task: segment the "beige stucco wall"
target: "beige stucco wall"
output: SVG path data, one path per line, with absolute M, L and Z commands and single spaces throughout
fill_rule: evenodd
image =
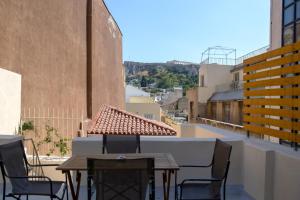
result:
M 204 86 L 207 87 L 215 87 L 215 86 L 223 83 L 227 83 L 231 81 L 230 72 L 230 71 L 232 68 L 232 66 L 225 65 L 211 64 L 201 64 L 199 70 L 199 77 L 202 75 L 204 75 Z M 200 82 L 199 85 L 200 87 Z
M 231 74 L 231 80 L 234 81 L 234 79 L 235 73 L 239 73 L 239 80 L 242 81 L 243 81 L 243 68 L 240 68 L 242 69 L 232 71 Z
M 211 64 L 201 64 L 199 70 L 199 77 L 203 76 L 204 76 L 204 87 L 200 87 L 201 83 L 199 81 L 198 93 L 198 99 L 199 103 L 207 103 L 207 101 L 216 90 L 217 85 L 226 85 L 230 84 L 232 80 L 231 76 L 230 71 L 232 68 L 232 66 L 225 65 Z M 201 81 L 200 79 L 198 80 Z
M 122 35 L 116 23 L 113 18 L 107 10 L 105 5 L 102 0 L 93 0 L 93 53 L 92 76 L 93 82 L 92 101 L 93 115 L 95 115 L 98 110 L 103 103 L 107 104 L 124 109 L 125 107 L 125 102 L 124 67 L 122 63 Z
M 241 117 L 242 113 L 241 115 L 242 110 L 240 108 L 239 101 L 231 101 L 230 104 L 230 123 L 237 124 L 241 124 L 242 120 Z
M 0 122 L 0 134 L 13 134 L 18 131 L 18 126 L 20 122 L 21 106 L 21 75 L 7 70 L 0 68 Z
M 4 68 L 18 73 L 22 75 L 22 108 L 34 107 L 47 108 L 82 109 L 86 114 L 87 82 L 87 40 L 86 30 L 87 0 L 50 0 L 46 1 L 36 0 L 2 0 L 0 4 L 0 65 Z M 124 75 L 122 61 L 122 35 L 105 6 L 102 0 L 93 0 L 93 36 L 92 85 L 92 101 L 93 115 L 99 110 L 100 105 L 104 103 L 123 108 L 125 107 L 124 98 Z
M 152 114 L 153 116 L 153 120 L 161 121 L 161 109 L 159 104 L 155 103 L 126 103 L 126 110 L 129 112 L 139 115 L 143 117 L 145 117 L 146 114 Z
M 273 50 L 281 47 L 281 39 L 282 19 L 282 0 L 271 0 L 271 9 L 270 22 L 271 20 L 270 29 L 270 49 Z
M 188 99 L 188 121 L 191 122 L 195 121 L 197 116 L 198 116 L 199 111 L 198 110 L 198 87 L 194 87 L 196 88 L 191 88 L 186 91 L 186 96 Z M 191 103 L 193 104 L 193 108 L 191 108 Z
M 223 103 L 221 102 L 217 102 L 216 107 L 216 118 L 218 121 L 222 121 L 223 119 Z

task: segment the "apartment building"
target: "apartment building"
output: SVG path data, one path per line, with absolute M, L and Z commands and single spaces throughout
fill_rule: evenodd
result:
M 58 0 L 44 1 L 36 0 L 11 0 L 0 2 L 0 64 L 1 68 L 20 74 L 22 78 L 22 93 L 21 98 L 22 110 L 29 108 L 33 110 L 44 109 L 53 110 L 73 109 L 81 110 L 84 117 L 91 118 L 98 110 L 102 104 L 108 104 L 125 109 L 124 90 L 124 71 L 122 63 L 122 33 L 113 17 L 102 0 Z
M 161 121 L 161 117 L 162 113 L 160 105 L 154 101 L 155 100 L 151 97 L 141 96 L 133 96 L 129 98 L 129 99 L 126 103 L 126 110 L 129 112 L 134 113 L 141 116 L 151 120 Z
M 203 117 L 207 117 L 207 104 L 209 99 L 215 92 L 220 90 L 223 85 L 227 85 L 228 82 L 230 82 L 230 71 L 233 67 L 229 65 L 222 65 L 215 63 L 211 63 L 209 64 L 201 64 L 199 70 L 199 83 L 197 87 L 187 90 L 186 95 L 189 100 L 189 118 L 188 116 L 190 122 L 195 121 L 197 117 L 201 116 Z
M 234 62 L 223 61 L 220 63 L 231 63 L 227 65 L 224 65 L 219 63 L 205 64 L 200 64 L 199 75 L 199 86 L 187 91 L 187 96 L 189 100 L 189 122 L 196 122 L 198 118 L 208 118 L 220 121 L 236 124 L 242 124 L 243 122 L 243 89 L 243 60 L 256 55 L 266 52 L 270 46 L 266 46 L 246 54 L 238 58 L 236 58 Z
M 271 0 L 271 16 L 270 39 L 270 43 L 271 49 L 275 49 L 290 44 L 300 41 L 300 0 Z

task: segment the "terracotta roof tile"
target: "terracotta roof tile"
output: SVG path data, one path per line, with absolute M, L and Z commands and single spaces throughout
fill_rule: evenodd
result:
M 143 117 L 133 114 L 123 110 L 120 110 L 114 107 L 106 105 L 103 105 L 100 110 L 92 121 L 90 126 L 88 130 L 88 134 L 103 134 L 126 135 L 138 135 L 161 136 L 167 136 L 176 135 L 176 131 L 172 128 L 164 123 L 152 120 L 147 119 Z

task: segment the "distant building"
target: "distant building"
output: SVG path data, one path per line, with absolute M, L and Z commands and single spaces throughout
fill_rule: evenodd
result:
M 195 63 L 183 61 L 173 60 L 172 61 L 168 61 L 165 63 L 169 64 L 182 65 L 198 65 Z
M 175 116 L 179 115 L 183 115 L 187 116 L 188 114 L 188 98 L 184 96 L 173 102 L 169 104 L 166 104 L 161 106 L 162 110 L 166 113 L 171 114 Z
M 213 94 L 218 91 L 228 89 L 228 84 L 231 80 L 230 71 L 233 67 L 229 65 L 211 64 L 201 64 L 199 71 L 199 83 L 197 87 L 187 90 L 186 95 L 189 100 L 189 121 L 196 121 L 197 116 L 207 117 L 207 105 L 208 101 Z
M 162 114 L 161 109 L 159 104 L 155 102 L 153 98 L 145 96 L 131 96 L 126 103 L 126 110 L 129 112 L 134 113 L 141 116 L 151 120 L 161 121 L 161 116 Z
M 186 95 L 189 100 L 189 122 L 196 122 L 198 117 L 203 118 L 208 118 L 235 124 L 242 124 L 243 120 L 243 116 L 242 112 L 243 106 L 243 60 L 267 51 L 269 47 L 267 46 L 251 52 L 241 57 L 230 63 L 235 63 L 235 65 L 224 65 L 217 63 L 209 63 L 205 62 L 200 65 L 199 74 L 199 86 L 188 90 Z M 218 60 L 220 59 L 212 58 L 206 60 Z M 228 62 L 222 59 L 222 63 L 228 63 Z
M 159 102 L 163 105 L 166 105 L 174 102 L 183 97 L 183 88 L 181 87 L 174 87 L 173 90 L 165 91 L 161 94 L 161 98 L 160 96 L 161 102 Z
M 129 101 L 130 97 L 150 97 L 150 93 L 148 93 L 137 87 L 135 87 L 131 85 L 126 85 L 125 94 L 125 98 L 127 103 Z

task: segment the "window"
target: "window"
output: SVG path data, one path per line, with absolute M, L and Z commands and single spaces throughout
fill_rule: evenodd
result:
M 289 6 L 290 7 L 284 9 L 284 25 L 286 25 L 294 21 L 294 5 L 293 5 Z
M 289 44 L 299 41 L 300 41 L 300 0 L 284 0 L 283 3 L 283 10 L 282 29 L 282 44 L 283 46 Z
M 296 4 L 296 19 L 300 19 L 300 2 L 299 0 Z
M 292 25 L 284 28 L 283 37 L 283 44 L 285 45 L 293 43 L 293 42 L 294 26 Z
M 293 0 L 284 0 L 284 7 L 286 7 L 295 1 Z
M 239 72 L 235 73 L 234 74 L 234 81 L 237 82 L 239 81 Z
M 296 25 L 296 42 L 300 41 L 300 23 L 299 21 Z
M 154 119 L 153 114 L 144 114 L 144 117 L 148 119 L 153 119 L 153 117 Z

